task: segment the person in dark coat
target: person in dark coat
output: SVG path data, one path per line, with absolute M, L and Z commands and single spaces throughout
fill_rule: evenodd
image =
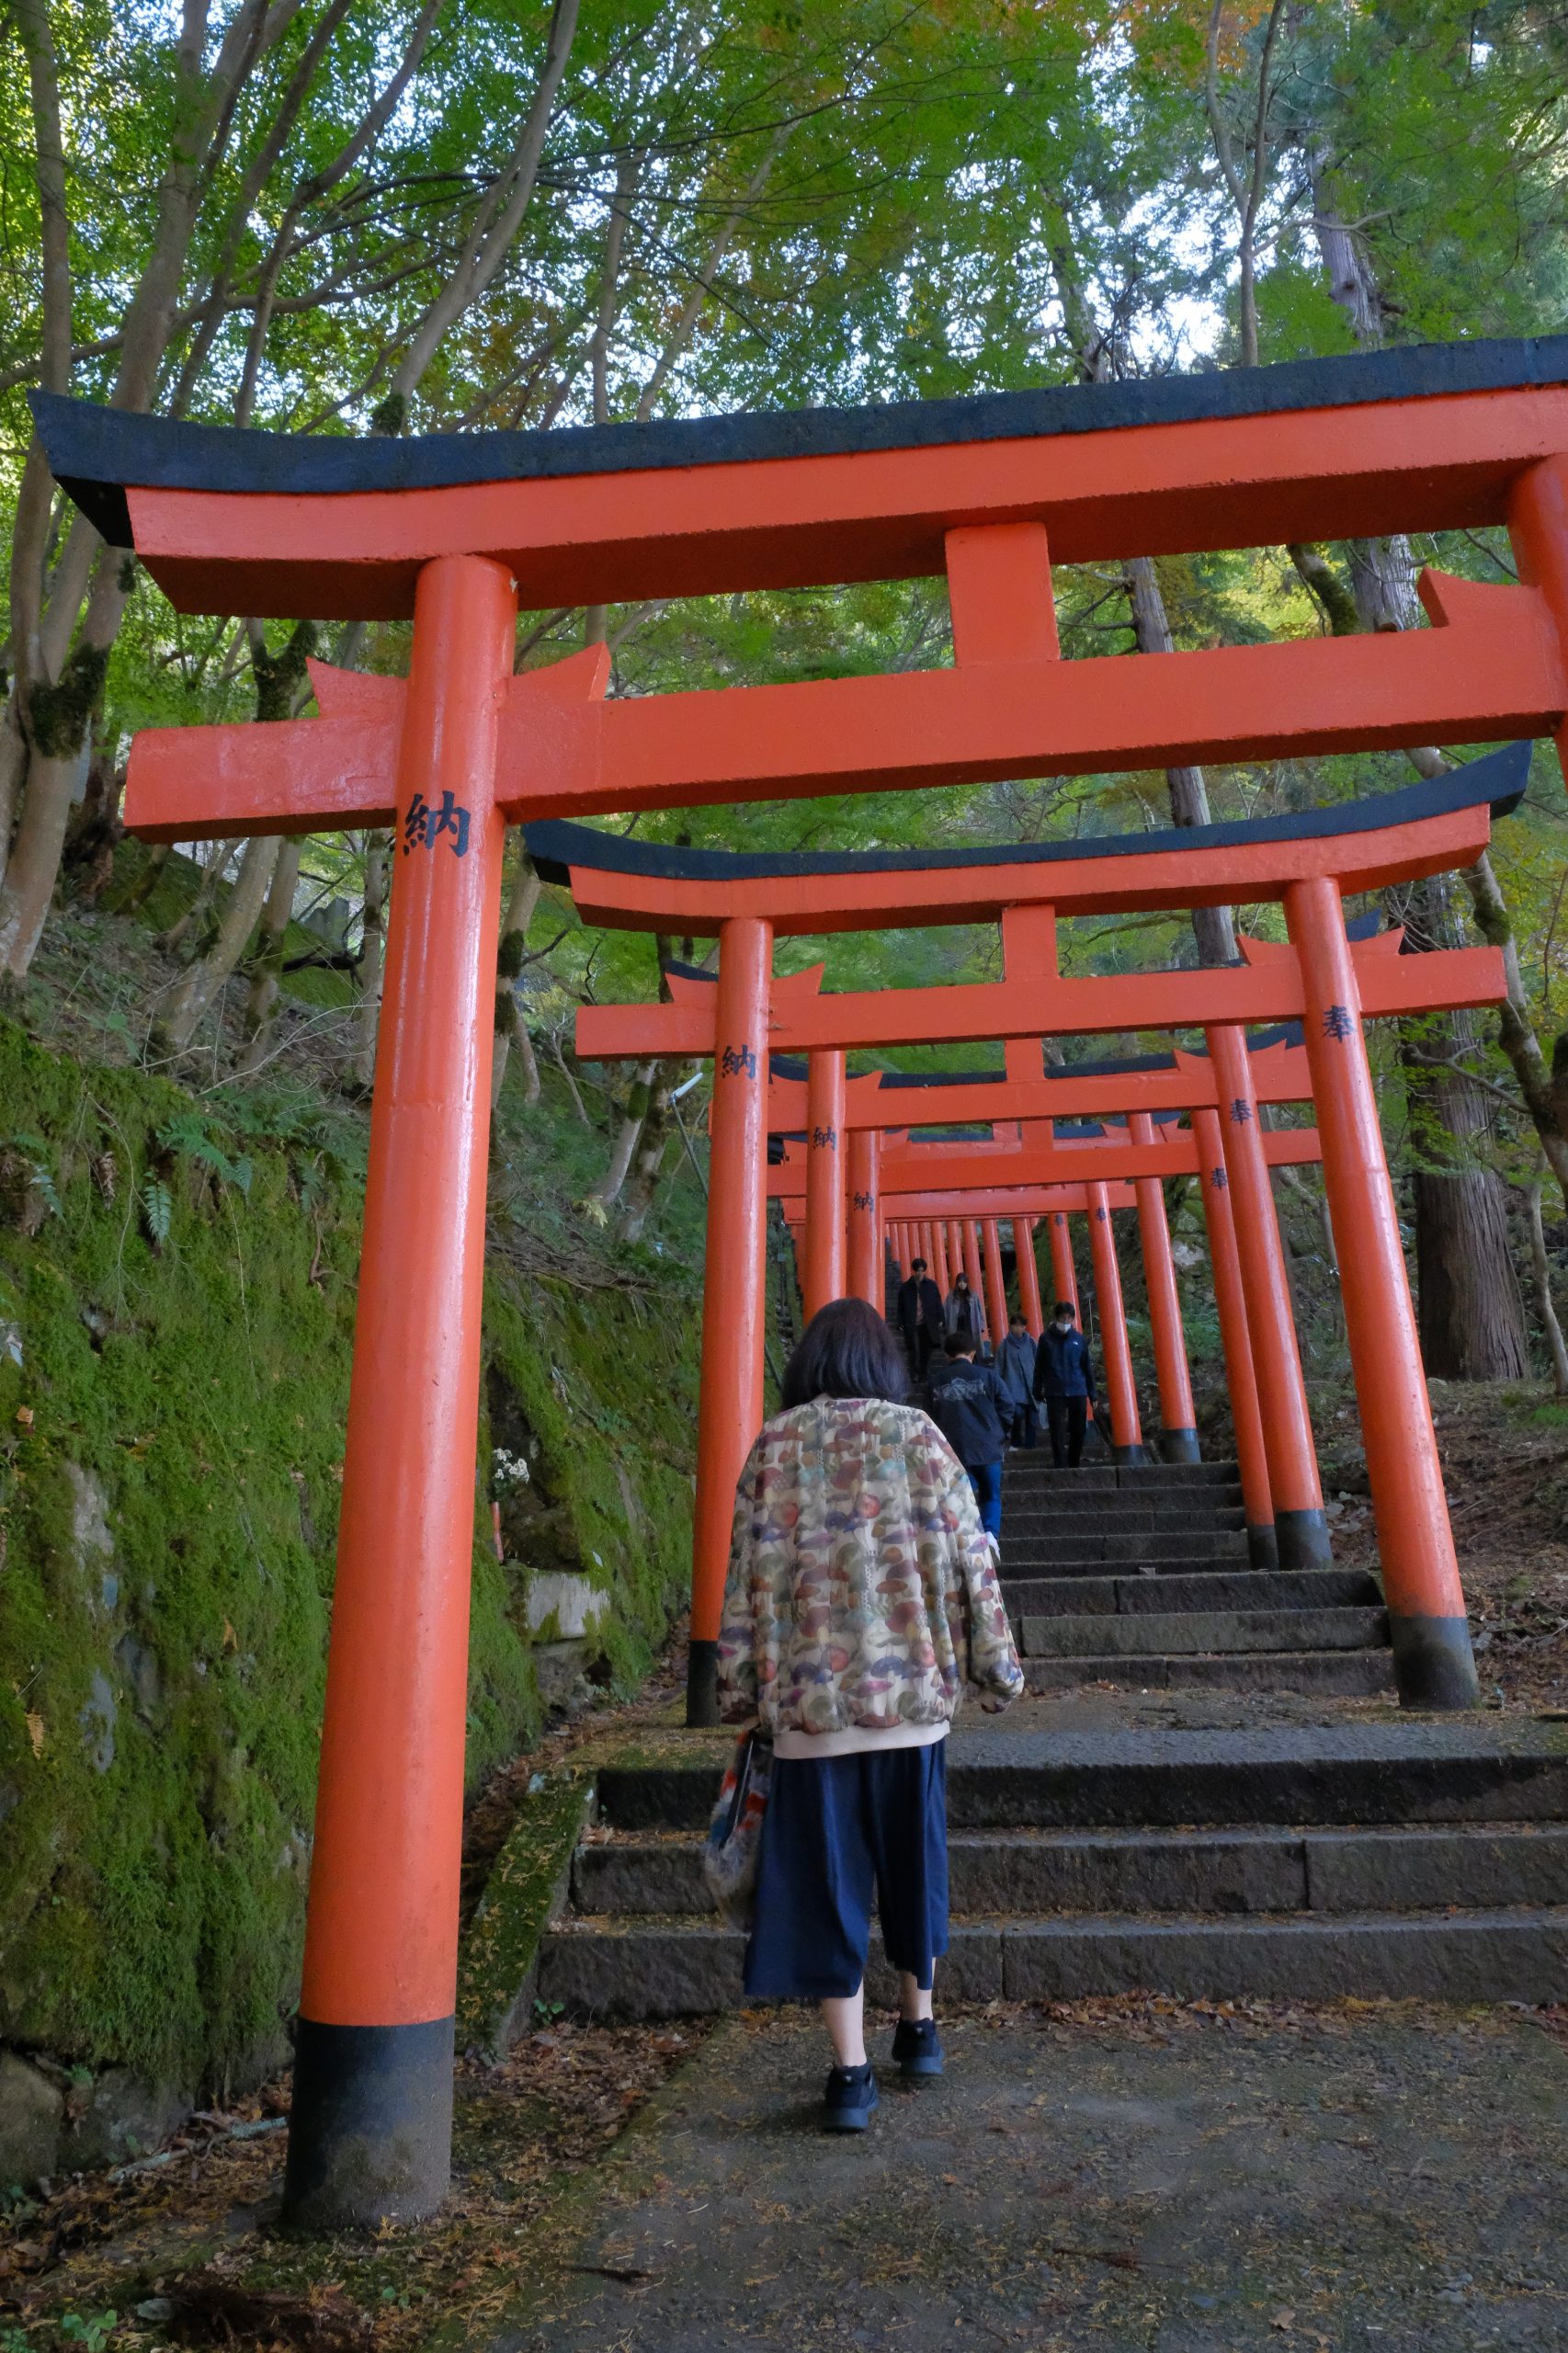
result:
M 932 1362 L 929 1374 L 929 1415 L 969 1474 L 986 1533 L 999 1540 L 1001 1519 L 1002 1463 L 1006 1447 L 1006 1418 L 1010 1408 L 994 1366 L 975 1363 L 973 1336 L 957 1331 L 948 1337 L 946 1358 Z
M 1077 1327 L 1072 1302 L 1058 1301 L 1038 1347 L 1033 1387 L 1035 1396 L 1044 1402 L 1055 1467 L 1080 1467 L 1088 1412 L 1096 1397 L 1093 1366 L 1086 1341 Z
M 961 1333 L 973 1339 L 977 1351 L 983 1334 L 983 1314 L 980 1301 L 970 1286 L 967 1275 L 960 1270 L 947 1299 L 945 1311 L 946 1329 L 949 1337 Z
M 1038 1419 L 1033 1387 L 1038 1346 L 1029 1334 L 1024 1315 L 1015 1313 L 1010 1318 L 1008 1332 L 996 1352 L 996 1368 L 1007 1398 L 1010 1418 L 1006 1433 L 1012 1445 L 1033 1449 L 1038 1439 Z
M 917 1256 L 913 1262 L 910 1277 L 902 1283 L 897 1295 L 896 1319 L 904 1342 L 913 1380 L 918 1382 L 926 1374 L 932 1350 L 945 1332 L 943 1303 L 939 1288 L 928 1276 L 925 1259 Z

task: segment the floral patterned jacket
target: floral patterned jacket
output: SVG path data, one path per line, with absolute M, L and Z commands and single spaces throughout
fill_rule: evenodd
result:
M 821 1398 L 765 1424 L 738 1483 L 718 1665 L 722 1715 L 728 1723 L 759 1722 L 765 1734 L 801 1730 L 824 1733 L 944 1722 L 953 1717 L 966 1677 L 1004 1706 L 1024 1685 L 991 1554 L 967 1473 L 934 1424 L 920 1410 L 882 1401 Z

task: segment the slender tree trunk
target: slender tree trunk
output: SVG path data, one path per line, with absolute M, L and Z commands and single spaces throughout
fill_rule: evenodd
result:
M 1523 1189 L 1537 1303 L 1551 1359 L 1554 1393 L 1560 1400 L 1568 1396 L 1568 1350 L 1555 1308 L 1551 1289 L 1550 1259 L 1545 1240 L 1541 1205 L 1542 1181 L 1539 1176 Z
M 131 916 L 151 898 L 173 851 L 173 845 L 160 842 L 150 849 L 139 871 L 124 890 L 112 893 L 106 903 L 108 911 L 125 916 Z
M 153 1048 L 165 1053 L 181 1051 L 188 1045 L 197 1027 L 237 966 L 261 916 L 278 859 L 278 841 L 277 836 L 257 836 L 246 842 L 235 881 L 210 950 L 188 967 L 153 1030 Z
M 631 1243 L 641 1239 L 655 1199 L 671 1135 L 674 1092 L 678 1066 L 665 1062 L 658 1064 L 623 1198 L 619 1238 Z
M 528 927 L 543 886 L 518 834 L 519 865 L 509 901 L 504 913 L 497 952 L 497 984 L 492 1089 L 492 1108 L 498 1105 L 511 1046 L 515 1043 L 525 1071 L 525 1101 L 531 1105 L 540 1099 L 540 1080 L 533 1048 L 512 985 L 523 969 Z
M 1125 563 L 1124 573 L 1135 641 L 1141 654 L 1174 653 L 1174 641 L 1155 566 L 1149 558 L 1133 558 Z M 1238 955 L 1232 910 L 1222 906 L 1192 908 L 1190 918 L 1200 961 L 1206 966 L 1233 962 Z M 1165 771 L 1173 822 L 1178 826 L 1207 825 L 1210 819 L 1204 772 L 1200 767 L 1184 766 Z
M 250 1075 L 265 1062 L 270 1050 L 279 993 L 286 937 L 291 915 L 304 847 L 303 836 L 290 836 L 279 843 L 262 918 L 246 1002 L 242 1017 L 243 1050 L 235 1068 L 238 1075 Z
M 215 898 L 217 890 L 233 857 L 233 845 L 222 840 L 212 845 L 210 856 L 200 870 L 197 888 L 188 903 L 159 937 L 157 944 L 163 952 L 172 955 L 178 954 L 192 936 L 199 937 Z
M 362 942 L 359 972 L 361 996 L 355 1021 L 355 1037 L 349 1073 L 352 1091 L 368 1094 L 373 1086 L 383 973 L 387 901 L 390 881 L 391 835 L 378 831 L 366 836 Z
M 600 1183 L 593 1188 L 593 1197 L 608 1209 L 619 1199 L 650 1106 L 652 1090 L 659 1065 L 653 1060 L 636 1064 L 627 1099 L 627 1106 L 612 1148 L 609 1164 Z

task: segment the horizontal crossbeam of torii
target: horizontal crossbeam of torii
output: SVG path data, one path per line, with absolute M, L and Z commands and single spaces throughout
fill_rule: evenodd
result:
M 1112 1140 L 995 1147 L 987 1157 L 987 1147 L 978 1144 L 941 1146 L 912 1142 L 883 1151 L 879 1161 L 878 1195 L 883 1217 L 910 1214 L 906 1197 L 952 1195 L 971 1191 L 1002 1197 L 1028 1188 L 1046 1188 L 1062 1183 L 1146 1178 L 1168 1181 L 1199 1175 L 1203 1160 L 1195 1133 L 1185 1130 L 1148 1144 Z M 1321 1141 L 1316 1129 L 1287 1128 L 1263 1131 L 1264 1156 L 1269 1167 L 1316 1165 L 1322 1161 Z M 788 1149 L 786 1160 L 766 1171 L 768 1198 L 804 1201 L 809 1155 Z M 967 1215 L 1015 1213 L 990 1208 L 965 1211 Z
M 397 831 L 286 2197 L 294 2217 L 358 2226 L 432 2211 L 448 2177 L 493 988 L 505 821 L 1381 745 L 1484 743 L 1557 728 L 1568 703 L 1568 346 L 1540 341 L 1368 355 L 1281 369 L 882 409 L 421 440 L 232 433 L 32 396 L 53 472 L 112 545 L 130 546 L 181 611 L 415 620 L 407 682 L 315 671 L 319 718 L 260 726 L 144 731 L 131 749 L 125 819 L 146 837 L 196 839 L 392 824 Z M 1427 631 L 1161 655 L 1062 661 L 1049 583 L 1056 562 L 1507 523 L 1519 561 L 1517 587 L 1426 580 Z M 515 677 L 517 609 L 946 573 L 953 609 L 955 665 L 931 673 L 607 700 L 603 652 Z M 1429 1427 L 1424 1432 L 1392 1208 L 1380 1194 L 1366 1233 L 1341 1243 L 1403 1689 L 1458 1697 L 1474 1683 Z M 1386 1191 L 1335 872 L 1280 873 L 1295 954 L 1226 974 L 1204 1014 L 1173 993 L 1159 1021 L 1304 1018 L 1331 1187 L 1358 1154 Z M 767 1053 L 767 916 L 728 926 L 719 999 L 748 1007 L 747 1061 Z M 1042 979 L 1034 1030 L 1088 1027 L 1046 945 L 1038 892 L 1009 957 L 1012 980 Z M 749 1306 L 707 1370 L 732 1384 L 732 1413 L 760 1419 L 760 1335 Z M 760 1124 L 715 1140 L 716 1193 L 762 1205 Z M 748 1214 L 736 1284 L 715 1314 L 756 1293 L 762 1220 Z M 952 1036 L 1016 1036 L 971 999 Z

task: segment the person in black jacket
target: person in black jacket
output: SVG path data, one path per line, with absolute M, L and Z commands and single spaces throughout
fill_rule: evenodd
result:
M 948 1336 L 946 1358 L 933 1361 L 929 1372 L 930 1415 L 970 1476 L 985 1529 L 995 1540 L 1000 1536 L 1002 1462 L 1006 1446 L 1006 1422 L 1010 1410 L 1003 1383 L 994 1365 L 976 1364 L 974 1336 L 960 1331 Z
M 939 1287 L 928 1277 L 925 1258 L 914 1259 L 910 1276 L 899 1287 L 895 1315 L 907 1350 L 912 1378 L 916 1382 L 924 1378 L 934 1347 L 944 1332 L 944 1309 Z
M 1035 1396 L 1044 1402 L 1055 1467 L 1080 1467 L 1088 1410 L 1095 1401 L 1095 1380 L 1087 1343 L 1076 1326 L 1072 1302 L 1058 1301 L 1038 1347 L 1034 1381 Z

